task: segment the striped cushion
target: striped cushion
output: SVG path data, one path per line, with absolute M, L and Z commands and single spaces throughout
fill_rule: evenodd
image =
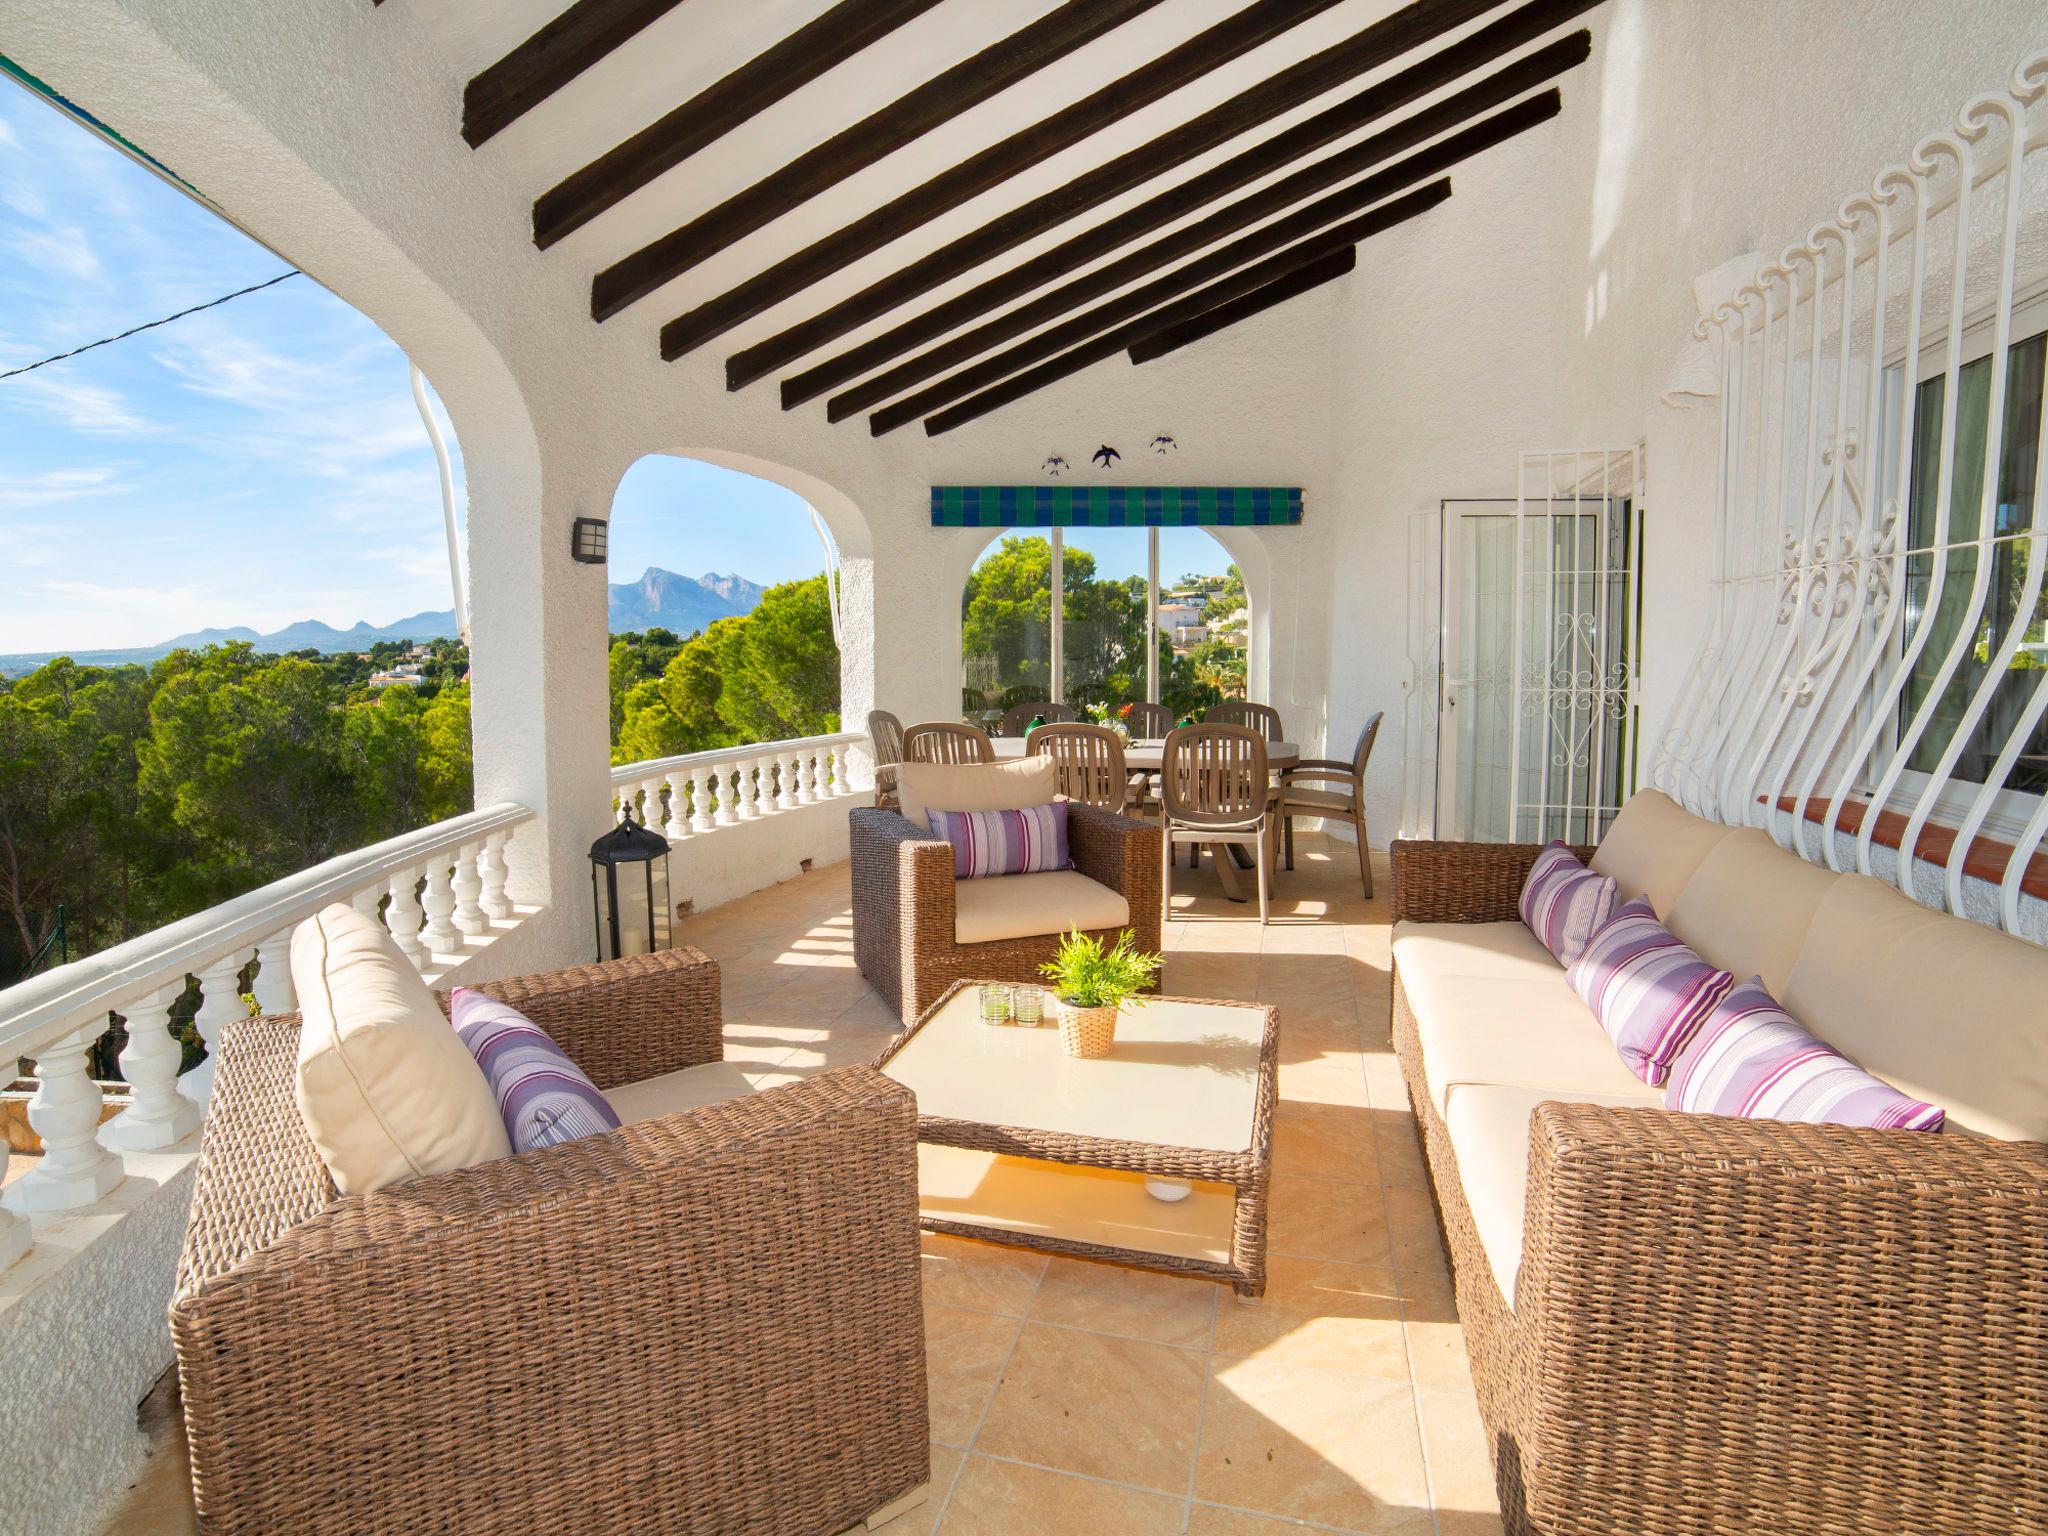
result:
M 620 1118 L 594 1084 L 543 1030 L 512 1007 L 472 989 L 456 988 L 450 998 L 451 1021 L 492 1087 L 515 1155 L 620 1128 Z
M 926 810 L 932 834 L 953 844 L 956 879 L 966 880 L 997 876 L 1072 869 L 1068 835 L 1068 805 L 1064 800 L 1019 810 L 969 811 Z
M 1734 1116 L 1877 1128 L 1942 1131 L 1944 1110 L 1914 1099 L 1870 1075 L 1814 1037 L 1782 1009 L 1757 977 L 1732 989 L 1703 1023 L 1673 1068 L 1664 1103 L 1670 1109 Z
M 1577 959 L 1596 930 L 1607 921 L 1619 896 L 1613 879 L 1588 871 L 1563 841 L 1553 841 L 1538 854 L 1525 881 L 1518 905 L 1522 919 L 1561 964 L 1569 966 Z
M 1647 898 L 1639 898 L 1623 906 L 1592 938 L 1566 978 L 1594 1013 L 1633 1073 L 1652 1086 L 1663 1085 L 1672 1065 L 1700 1025 L 1735 984 L 1731 973 L 1710 966 L 1659 922 Z

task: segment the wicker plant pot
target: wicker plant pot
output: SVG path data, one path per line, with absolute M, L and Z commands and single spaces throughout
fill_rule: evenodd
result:
M 1077 1007 L 1062 999 L 1057 1002 L 1058 1027 L 1062 1046 L 1066 1053 L 1077 1058 L 1096 1059 L 1108 1056 L 1113 1048 L 1118 1010 L 1115 1006 Z

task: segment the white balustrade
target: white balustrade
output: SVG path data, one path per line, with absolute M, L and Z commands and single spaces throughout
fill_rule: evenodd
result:
M 534 815 L 522 806 L 503 803 L 355 851 L 0 991 L 0 1060 L 33 1059 L 39 1084 L 29 1106 L 29 1122 L 44 1143 L 44 1155 L 0 1198 L 0 1270 L 32 1247 L 32 1228 L 15 1213 L 89 1208 L 123 1179 L 122 1154 L 159 1152 L 190 1145 L 212 1086 L 212 1058 L 180 1076 L 184 1047 L 168 1028 L 169 1014 L 196 974 L 201 995 L 195 1026 L 211 1054 L 226 1024 L 249 1014 L 238 979 L 253 957 L 258 962 L 252 993 L 264 1013 L 290 1012 L 296 1005 L 289 964 L 290 936 L 301 921 L 337 901 L 374 920 L 389 892 L 389 928 L 416 965 L 427 960 L 416 888 L 423 870 L 440 869 L 440 891 L 429 897 L 441 909 L 457 953 L 471 925 L 480 933 L 517 915 L 508 891 L 508 843 Z M 119 1061 L 129 1092 L 128 1106 L 102 1126 L 105 1096 L 90 1074 L 92 1052 L 117 1012 L 127 1021 L 127 1041 Z
M 713 815 L 713 824 L 718 827 L 728 827 L 739 823 L 734 804 L 736 792 L 733 767 L 728 763 L 719 766 L 713 770 L 712 781 L 716 791 L 716 805 Z
M 693 834 L 704 834 L 713 830 L 714 824 L 711 808 L 711 776 L 708 770 L 700 766 L 692 769 L 690 775 L 692 816 L 690 824 Z
M 500 922 L 509 921 L 514 915 L 514 905 L 507 892 L 509 873 L 505 852 L 508 833 L 492 832 L 485 840 L 478 866 L 482 889 L 479 903 L 489 919 Z
M 762 814 L 761 802 L 768 765 L 766 759 L 742 759 L 737 768 L 738 801 L 737 810 L 738 818 L 743 821 L 758 820 Z
M 386 923 L 400 949 L 417 967 L 425 969 L 429 955 L 420 933 L 424 916 L 416 891 L 420 876 L 417 867 L 395 871 L 390 882 L 390 901 L 385 914 Z
M 427 865 L 425 890 L 421 898 L 425 919 L 419 938 L 432 956 L 448 955 L 460 952 L 462 936 L 452 920 L 456 904 L 448 862 L 438 858 Z
M 489 930 L 490 920 L 481 904 L 482 882 L 478 866 L 481 845 L 470 844 L 458 849 L 453 867 L 452 886 L 454 905 L 452 920 L 454 927 L 464 936 L 482 935 Z
M 121 1163 L 102 1147 L 97 1137 L 104 1099 L 100 1086 L 91 1078 L 88 1053 L 107 1026 L 103 1013 L 45 1043 L 35 1054 L 38 1086 L 28 1105 L 28 1121 L 43 1143 L 43 1153 L 34 1166 L 6 1189 L 3 1199 L 11 1209 L 24 1212 L 59 1211 L 87 1206 L 111 1190 L 124 1177 Z
M 297 1003 L 289 962 L 291 930 L 282 929 L 259 942 L 256 948 L 258 967 L 252 989 L 260 1011 L 266 1014 L 282 1014 L 296 1011 Z
M 183 977 L 159 987 L 122 1010 L 126 1021 L 127 1044 L 118 1061 L 131 1095 L 130 1105 L 98 1131 L 101 1145 L 117 1151 L 155 1151 L 174 1146 L 197 1129 L 204 1115 L 203 1105 L 179 1090 L 178 1081 L 184 1046 L 169 1030 L 169 1011 L 185 990 Z
M 663 780 L 667 788 L 668 796 L 665 818 L 661 829 L 671 842 L 681 841 L 691 834 L 688 809 L 688 775 L 680 771 L 672 771 L 664 775 Z
M 802 804 L 813 804 L 819 800 L 819 752 L 814 749 L 802 754 L 799 766 L 799 786 L 798 797 Z
M 855 762 L 867 763 L 865 735 L 847 733 L 721 749 L 615 767 L 612 772 L 613 794 L 622 807 L 644 794 L 644 809 L 635 812 L 644 823 L 663 832 L 672 843 L 757 821 L 855 793 Z M 669 795 L 665 815 L 660 802 L 664 785 Z

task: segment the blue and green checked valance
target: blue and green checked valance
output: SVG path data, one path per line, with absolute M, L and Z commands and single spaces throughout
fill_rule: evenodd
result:
M 1298 525 L 1302 518 L 1302 490 L 1298 487 L 1198 487 L 1039 485 L 1016 486 L 935 486 L 931 488 L 931 522 L 934 527 L 1039 527 L 1252 526 Z

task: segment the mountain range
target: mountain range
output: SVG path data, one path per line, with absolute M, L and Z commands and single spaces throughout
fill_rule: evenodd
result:
M 107 666 L 150 663 L 175 649 L 247 641 L 263 654 L 311 649 L 325 653 L 360 651 L 379 641 L 404 640 L 415 642 L 454 637 L 458 632 L 452 610 L 425 611 L 378 626 L 361 621 L 344 630 L 316 620 L 302 620 L 266 634 L 244 626 L 197 630 L 152 646 L 125 649 L 0 655 L 0 677 L 22 675 L 58 655 L 69 655 L 81 664 Z M 684 637 L 720 618 L 749 614 L 760 599 L 763 587 L 737 574 L 708 573 L 694 578 L 650 566 L 637 581 L 609 585 L 609 628 L 615 634 L 662 626 Z

